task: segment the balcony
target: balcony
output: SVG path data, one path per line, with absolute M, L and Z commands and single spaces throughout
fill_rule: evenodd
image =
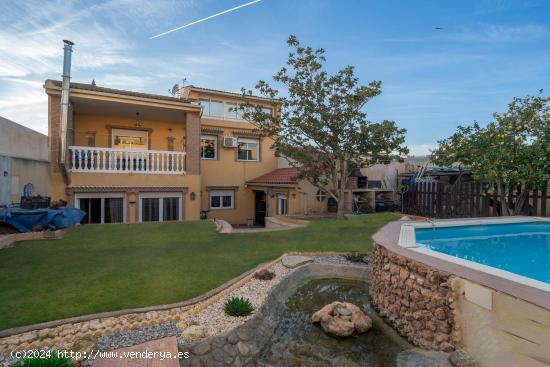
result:
M 133 173 L 185 175 L 185 152 L 148 150 L 133 150 L 97 147 L 75 146 L 69 146 L 69 171 L 74 172 L 113 173 Z

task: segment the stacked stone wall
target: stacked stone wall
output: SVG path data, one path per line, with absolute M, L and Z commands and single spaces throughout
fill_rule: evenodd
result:
M 447 273 L 409 259 L 394 253 L 379 245 L 375 245 L 372 258 L 372 268 L 370 292 L 373 306 L 386 321 L 403 336 L 415 345 L 426 349 L 450 352 L 458 348 L 460 344 L 460 335 L 455 315 L 458 293 L 453 291 L 453 276 Z

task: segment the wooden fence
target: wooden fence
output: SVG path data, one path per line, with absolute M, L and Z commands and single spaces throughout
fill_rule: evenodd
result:
M 487 194 L 481 182 L 463 182 L 452 185 L 439 182 L 417 182 L 415 189 L 409 188 L 401 197 L 402 212 L 421 216 L 437 218 L 455 218 L 499 216 L 503 215 L 500 199 L 496 190 L 491 194 Z M 519 215 L 550 217 L 550 197 L 546 191 L 533 191 L 529 193 L 529 199 L 525 201 L 523 208 Z

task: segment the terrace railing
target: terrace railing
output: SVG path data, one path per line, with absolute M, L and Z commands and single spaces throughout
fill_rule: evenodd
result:
M 69 146 L 69 154 L 70 160 L 69 169 L 72 172 L 118 173 L 140 173 L 163 174 L 185 174 L 185 152 L 149 150 L 132 150 L 111 148 L 76 146 Z

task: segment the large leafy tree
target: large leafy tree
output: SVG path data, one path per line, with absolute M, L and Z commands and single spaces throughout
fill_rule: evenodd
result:
M 301 177 L 327 193 L 338 202 L 337 218 L 344 218 L 344 191 L 347 185 L 351 170 L 381 163 L 387 163 L 408 153 L 408 149 L 403 146 L 406 130 L 397 128 L 395 122 L 389 121 L 374 123 L 367 120 L 363 108 L 368 101 L 381 93 L 381 82 L 375 80 L 367 85 L 360 85 L 352 66 L 348 66 L 332 75 L 325 68 L 325 50 L 301 46 L 296 36 L 289 36 L 287 43 L 293 50 L 288 56 L 287 67 L 283 67 L 273 77 L 275 82 L 285 87 L 284 95 L 263 80 L 256 85 L 257 92 L 262 96 L 280 99 L 280 112 L 274 115 L 266 114 L 260 105 L 251 105 L 246 98 L 252 91 L 243 90 L 244 102 L 241 106 L 245 118 L 257 125 L 261 132 L 274 139 L 274 147 L 282 156 L 286 157 L 292 166 L 299 168 Z
M 494 121 L 483 127 L 476 122 L 470 126 L 460 126 L 452 136 L 439 142 L 439 146 L 432 154 L 432 159 L 436 164 L 449 165 L 461 165 L 470 168 L 475 179 L 485 182 L 488 192 L 498 191 L 503 215 L 516 215 L 520 213 L 527 199 L 528 192 L 535 189 L 544 190 L 548 187 L 550 174 L 550 117 L 549 98 L 542 97 L 542 90 L 540 95 L 514 99 L 509 103 L 507 112 L 493 114 Z

